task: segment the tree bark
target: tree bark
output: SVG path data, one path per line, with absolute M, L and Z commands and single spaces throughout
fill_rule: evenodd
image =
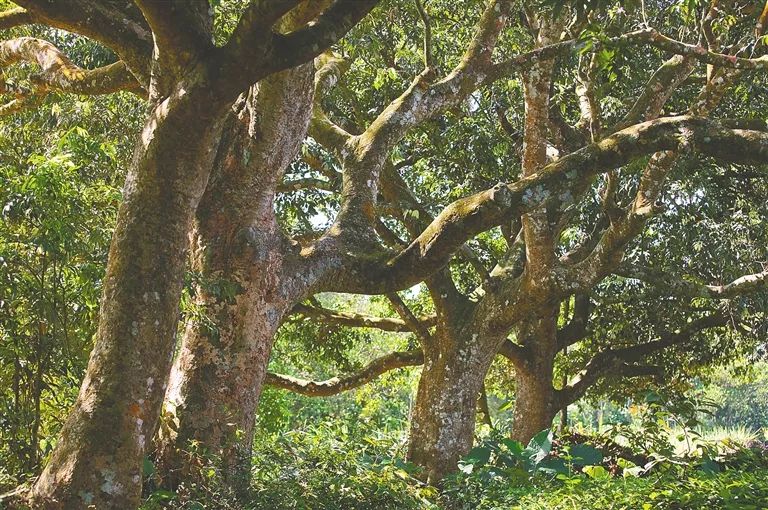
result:
M 537 433 L 552 426 L 553 419 L 558 411 L 555 405 L 555 391 L 552 385 L 552 380 L 538 374 L 517 370 L 515 381 L 516 395 L 513 421 L 512 438 L 525 444 Z
M 559 410 L 556 401 L 556 394 L 553 384 L 555 354 L 557 350 L 557 319 L 558 306 L 549 308 L 543 316 L 537 319 L 523 322 L 519 327 L 517 335 L 524 340 L 528 353 L 525 363 L 516 366 L 515 375 L 515 405 L 513 418 L 512 437 L 526 444 L 536 433 L 551 427 L 555 415 Z
M 433 484 L 439 482 L 445 475 L 455 471 L 459 460 L 471 450 L 473 444 L 478 398 L 483 386 L 485 376 L 495 352 L 487 353 L 483 351 L 476 335 L 467 339 L 457 341 L 451 338 L 441 338 L 437 333 L 430 346 L 425 349 L 425 359 L 412 414 L 409 441 L 408 460 L 423 468 L 426 481 Z
M 173 368 L 166 404 L 168 421 L 176 420 L 176 430 L 169 429 L 167 421 L 161 429 L 159 441 L 158 470 L 164 487 L 175 488 L 180 482 L 204 479 L 199 467 L 207 460 L 219 468 L 222 481 L 237 491 L 247 487 L 255 413 L 269 359 L 274 335 L 284 314 L 290 307 L 271 304 L 257 309 L 246 300 L 265 301 L 264 291 L 275 288 L 252 281 L 232 304 L 212 296 L 201 297 L 197 304 L 207 311 L 216 311 L 214 330 L 205 324 L 193 321 L 187 326 L 181 351 Z
M 187 236 L 193 215 L 206 184 L 223 109 L 200 88 L 191 84 L 177 87 L 168 97 L 156 101 L 138 143 L 124 188 L 124 199 L 120 208 L 109 254 L 96 341 L 78 398 L 62 430 L 58 445 L 45 469 L 29 494 L 34 508 L 73 509 L 85 508 L 118 509 L 136 508 L 139 503 L 141 487 L 141 461 L 156 424 L 173 354 L 187 246 Z
M 198 454 L 208 456 L 219 467 L 223 482 L 240 493 L 247 486 L 255 414 L 268 364 L 274 336 L 284 317 L 310 290 L 313 280 L 302 278 L 303 269 L 296 249 L 282 236 L 274 214 L 274 192 L 287 166 L 296 154 L 306 134 L 313 97 L 313 65 L 307 64 L 266 79 L 252 90 L 241 111 L 230 115 L 209 187 L 198 208 L 192 240 L 193 247 L 192 268 L 199 276 L 195 302 L 196 314 L 189 321 L 179 354 L 174 364 L 166 400 L 167 420 L 163 420 L 158 439 L 158 472 L 165 487 L 175 488 L 182 481 L 200 481 L 200 472 L 187 454 L 195 443 Z

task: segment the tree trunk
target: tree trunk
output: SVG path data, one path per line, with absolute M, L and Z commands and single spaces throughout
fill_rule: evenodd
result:
M 303 268 L 295 248 L 282 236 L 274 214 L 274 192 L 288 165 L 295 156 L 306 134 L 313 98 L 313 65 L 306 64 L 265 79 L 251 91 L 240 112 L 232 113 L 225 128 L 211 181 L 198 209 L 192 238 L 193 250 L 192 265 L 200 280 L 196 290 L 196 314 L 189 321 L 179 354 L 173 368 L 167 399 L 168 414 L 161 427 L 158 439 L 158 472 L 165 487 L 173 488 L 183 481 L 200 481 L 200 471 L 187 454 L 193 444 L 219 468 L 223 482 L 237 491 L 247 487 L 255 414 L 275 334 L 286 314 L 310 291 L 313 279 L 302 277 Z
M 425 349 L 425 358 L 412 414 L 409 441 L 408 460 L 423 468 L 426 480 L 430 483 L 437 483 L 446 475 L 456 470 L 458 461 L 469 452 L 473 444 L 478 398 L 488 369 L 494 353 L 485 356 L 479 352 L 476 336 L 469 342 L 454 343 L 436 340 L 432 348 Z
M 556 400 L 556 393 L 553 386 L 554 360 L 557 353 L 557 321 L 559 306 L 551 306 L 542 317 L 521 323 L 518 333 L 520 338 L 524 338 L 528 353 L 528 357 L 524 365 L 516 367 L 515 378 L 515 403 L 512 433 L 513 439 L 526 443 L 537 433 L 552 426 L 553 419 L 559 410 Z
M 555 404 L 555 393 L 551 380 L 534 372 L 530 373 L 517 370 L 515 379 L 516 393 L 512 433 L 512 438 L 526 444 L 536 434 L 545 429 L 549 429 L 558 410 Z
M 156 102 L 139 140 L 127 178 L 110 250 L 95 344 L 78 398 L 62 430 L 58 444 L 48 464 L 30 492 L 31 504 L 37 508 L 72 510 L 80 508 L 121 509 L 136 508 L 141 500 L 141 464 L 147 438 L 151 438 L 157 421 L 172 359 L 189 232 L 193 215 L 206 184 L 223 108 L 198 88 L 181 86 L 169 97 Z
M 238 491 L 247 487 L 255 413 L 267 367 L 275 333 L 289 307 L 269 302 L 268 291 L 274 289 L 274 282 L 250 281 L 232 302 L 212 295 L 204 295 L 196 302 L 203 313 L 212 312 L 215 325 L 210 327 L 204 322 L 191 321 L 187 328 L 181 350 L 172 371 L 166 404 L 169 420 L 177 420 L 177 430 L 171 432 L 166 421 L 161 427 L 159 443 L 158 468 L 164 487 L 174 488 L 182 481 L 203 480 L 200 465 L 207 461 L 218 467 L 223 482 Z

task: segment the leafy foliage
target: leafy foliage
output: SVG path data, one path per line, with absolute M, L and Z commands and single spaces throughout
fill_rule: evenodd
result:
M 762 450 L 743 449 L 732 454 L 720 470 L 710 471 L 699 463 L 659 465 L 649 474 L 641 476 L 628 460 L 615 474 L 604 461 L 612 455 L 586 443 L 568 444 L 545 430 L 526 447 L 502 438 L 486 441 L 464 458 L 463 465 L 474 467 L 446 480 L 441 490 L 420 483 L 418 468 L 401 460 L 404 453 L 404 438 L 401 432 L 385 434 L 371 428 L 352 429 L 340 422 L 323 422 L 284 434 L 266 436 L 257 441 L 254 456 L 253 481 L 246 503 L 236 502 L 211 478 L 210 485 L 183 488 L 177 492 L 158 491 L 149 497 L 142 509 L 174 508 L 195 509 L 201 508 L 352 509 L 423 509 L 427 510 L 500 509 L 555 509 L 572 510 L 610 508 L 650 510 L 711 507 L 717 509 L 758 509 L 768 495 L 768 458 Z M 580 438 L 596 444 L 601 438 Z

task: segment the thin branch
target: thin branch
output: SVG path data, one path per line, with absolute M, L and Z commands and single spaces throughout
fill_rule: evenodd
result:
M 489 405 L 487 392 L 485 382 L 484 382 L 481 389 L 480 394 L 478 401 L 478 407 L 483 417 L 483 423 L 487 425 L 492 428 L 493 427 L 493 423 Z
M 423 54 L 425 66 L 425 68 L 430 69 L 434 67 L 434 63 L 432 45 L 432 37 L 431 22 L 428 14 L 421 0 L 414 0 L 420 17 L 423 23 L 424 27 Z
M 377 218 L 376 222 L 374 226 L 376 232 L 387 245 L 391 248 L 396 250 L 400 250 L 406 247 L 407 243 L 404 241 L 383 222 L 381 218 Z
M 740 57 L 709 51 L 704 47 L 685 43 L 668 37 L 651 28 L 646 28 L 617 36 L 604 41 L 596 41 L 594 46 L 596 50 L 603 46 L 621 46 L 643 44 L 647 44 L 671 53 L 691 58 L 700 62 L 711 64 L 727 68 L 761 70 L 768 69 L 768 55 L 753 59 Z M 538 48 L 534 50 L 511 57 L 492 66 L 482 82 L 486 84 L 517 71 L 525 70 L 538 61 L 550 59 L 564 54 L 576 47 L 579 41 L 571 39 Z
M 412 332 L 415 333 L 424 346 L 432 340 L 432 336 L 427 328 L 434 326 L 436 322 L 436 317 L 430 317 L 430 322 L 417 318 L 396 292 L 385 294 L 393 308 Z
M 385 373 L 399 368 L 422 365 L 424 361 L 423 351 L 419 349 L 414 350 L 395 352 L 377 358 L 360 370 L 352 374 L 345 375 L 321 381 L 308 380 L 270 372 L 266 374 L 265 384 L 307 396 L 316 397 L 332 396 L 368 383 Z
M 595 141 L 597 135 L 601 128 L 601 112 L 599 100 L 596 96 L 596 92 L 594 82 L 598 67 L 598 61 L 597 54 L 593 53 L 588 59 L 582 57 L 579 63 L 575 90 L 577 95 L 580 112 L 580 119 L 577 123 L 576 128 L 582 130 L 586 129 L 590 136 L 591 141 Z
M 732 319 L 723 313 L 717 313 L 691 321 L 678 331 L 663 333 L 658 340 L 627 347 L 603 351 L 595 355 L 569 385 L 560 392 L 560 398 L 563 403 L 573 403 L 584 395 L 589 388 L 602 378 L 621 373 L 629 365 L 636 364 L 651 355 L 666 348 L 687 343 L 692 339 L 694 335 L 704 330 L 721 327 L 728 325 Z
M 344 391 L 367 384 L 386 372 L 403 367 L 423 365 L 423 351 L 415 350 L 391 353 L 376 359 L 358 372 L 322 381 L 315 381 L 296 378 L 291 376 L 273 373 L 267 373 L 264 384 L 308 396 L 318 397 L 335 395 Z
M 293 308 L 292 313 L 319 320 L 325 323 L 348 327 L 375 328 L 383 331 L 411 333 L 412 329 L 408 322 L 401 319 L 384 317 L 377 317 L 351 312 L 336 311 L 316 306 L 310 306 L 298 304 Z M 435 320 L 434 316 L 426 316 L 418 318 L 413 318 L 420 327 L 430 327 L 434 324 Z
M 764 70 L 768 69 L 768 55 L 757 58 L 743 58 L 732 55 L 728 55 L 711 51 L 702 46 L 694 45 L 675 40 L 664 35 L 653 29 L 648 29 L 648 34 L 643 36 L 647 40 L 656 47 L 663 50 L 680 55 L 686 56 L 690 56 L 701 62 L 719 67 L 739 69 L 755 69 Z

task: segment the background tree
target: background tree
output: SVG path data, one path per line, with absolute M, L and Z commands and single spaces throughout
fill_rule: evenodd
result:
M 631 143 L 618 149 L 619 158 L 610 162 L 610 168 L 627 167 L 621 174 L 611 173 L 603 184 L 594 183 L 590 174 L 553 194 L 549 189 L 532 192 L 529 197 L 551 203 L 550 210 L 522 218 L 522 233 L 507 227 L 507 254 L 488 251 L 483 256 L 497 267 L 484 268 L 481 257 L 473 257 L 475 274 L 468 279 L 459 271 L 454 282 L 446 272 L 426 280 L 437 314 L 436 330 L 432 334 L 417 325 L 412 329 L 421 337 L 440 335 L 432 348 L 425 347 L 426 360 L 422 404 L 414 407 L 411 459 L 426 466 L 435 479 L 441 477 L 440 467 L 454 463 L 471 445 L 476 400 L 490 361 L 500 347 L 515 363 L 517 419 L 513 434 L 524 441 L 549 425 L 558 410 L 581 396 L 590 385 L 604 377 L 658 374 L 657 368 L 648 365 L 658 351 L 670 348 L 679 352 L 695 341 L 698 330 L 726 326 L 724 315 L 702 316 L 700 311 L 692 311 L 691 324 L 657 331 L 659 339 L 647 343 L 622 336 L 613 341 L 623 349 L 605 349 L 605 338 L 600 338 L 601 349 L 591 361 L 582 359 L 584 349 L 567 358 L 574 373 L 584 368 L 586 372 L 558 391 L 554 365 L 561 350 L 588 337 L 588 324 L 592 306 L 586 294 L 608 274 L 625 270 L 618 265 L 628 244 L 640 236 L 657 200 L 663 203 L 662 183 L 676 158 L 669 152 L 652 158 L 641 182 L 624 176 L 621 195 L 616 190 L 621 175 L 631 176 L 655 148 L 673 149 L 680 146 L 643 146 L 639 153 L 629 154 Z M 594 53 L 587 52 L 571 61 L 580 75 L 571 104 L 563 102 L 559 110 L 548 102 L 556 83 L 545 57 L 540 70 L 535 60 L 521 81 L 527 113 L 520 120 L 525 143 L 521 163 L 530 175 L 544 175 L 551 169 L 579 168 L 576 155 L 589 153 L 585 150 L 557 157 L 594 139 L 604 139 L 590 150 L 610 150 L 626 133 L 636 140 L 647 127 L 677 121 L 643 124 L 608 137 L 612 130 L 658 116 L 675 91 L 684 103 L 692 92 L 682 85 L 694 69 L 696 60 L 725 67 L 709 69 L 710 77 L 691 109 L 694 114 L 709 114 L 738 72 L 729 69 L 762 66 L 761 59 L 745 60 L 716 53 L 720 46 L 705 48 L 674 41 L 648 29 L 621 35 L 615 33 L 632 28 L 633 19 L 614 13 L 606 16 L 606 33 L 590 38 L 645 42 L 680 54 L 664 63 L 653 76 L 628 82 L 628 95 L 639 98 L 627 108 L 613 111 L 605 119 L 597 106 L 615 99 L 594 96 L 615 81 L 618 73 L 643 75 L 643 68 L 612 63 L 618 48 L 601 42 Z M 402 177 L 393 174 L 389 210 L 415 238 L 422 231 L 417 221 L 429 222 L 429 211 L 408 193 L 402 193 Z M 692 285 L 687 294 L 705 298 L 733 297 L 762 288 L 766 275 L 761 272 L 742 277 L 744 266 L 730 277 L 735 283 L 727 289 Z M 569 45 L 556 42 L 564 25 L 528 14 L 531 37 L 540 37 L 538 44 L 560 49 Z M 697 34 L 701 16 L 663 12 L 656 17 L 661 25 L 689 21 Z M 329 383 L 303 383 L 293 386 L 300 391 L 331 391 Z M 576 199 L 588 203 L 590 217 L 569 204 Z M 738 41 L 740 29 L 753 33 L 747 22 L 737 24 L 731 37 Z M 504 117 L 502 125 L 513 136 L 519 131 Z M 388 239 L 397 241 L 398 224 L 391 224 Z M 675 294 L 676 287 L 666 278 L 663 292 Z M 565 57 L 558 66 L 563 77 L 569 77 Z M 409 170 L 415 158 L 405 155 L 403 168 Z M 719 151 L 708 153 L 729 160 L 734 156 Z M 494 112 L 478 98 L 476 108 Z M 566 316 L 560 319 L 562 302 L 568 302 Z M 577 232 L 582 233 L 578 244 L 568 238 Z M 437 376 L 427 381 L 425 377 L 434 366 Z M 547 152 L 554 161 L 542 170 Z M 719 10 L 706 23 L 729 13 Z M 461 151 L 440 151 L 438 158 Z M 743 45 L 734 45 L 730 51 L 743 51 Z M 404 321 L 409 313 L 397 306 Z M 515 328 L 512 344 L 506 336 Z M 393 354 L 392 367 L 401 365 Z M 694 133 L 683 127 L 683 137 Z M 376 324 L 369 317 L 360 323 Z M 723 41 L 729 36 L 721 26 Z M 573 126 L 564 119 L 577 118 Z M 430 354 L 439 362 L 429 363 Z M 756 152 L 753 161 L 762 162 Z M 683 309 L 675 302 L 677 314 Z M 504 239 L 498 234 L 491 241 Z M 558 324 L 569 323 L 558 331 Z
M 130 144 L 141 114 L 140 101 L 127 94 L 66 102 L 54 92 L 34 109 L 22 110 L 2 123 L 0 158 L 2 169 L 0 200 L 3 220 L 0 229 L 2 316 L 0 370 L 2 374 L 2 456 L 7 475 L 14 475 L 17 482 L 36 471 L 54 444 L 63 417 L 76 396 L 92 344 L 104 265 L 119 197 L 115 183 L 122 179 L 121 162 L 130 156 Z M 14 31 L 14 35 L 48 37 L 69 53 L 78 65 L 108 63 L 109 52 L 81 38 L 43 29 L 25 27 Z M 23 84 L 26 76 L 8 70 L 5 78 Z

